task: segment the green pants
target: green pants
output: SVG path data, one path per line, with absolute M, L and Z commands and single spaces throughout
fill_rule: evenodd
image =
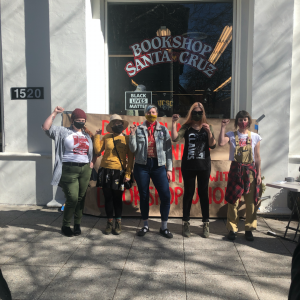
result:
M 82 167 L 74 166 L 63 165 L 62 170 L 62 175 L 59 184 L 62 188 L 66 198 L 66 201 L 64 211 L 63 226 L 70 227 L 71 221 L 74 214 L 74 224 L 80 224 L 84 205 L 84 198 L 90 179 L 92 169 L 90 167 L 89 163 Z

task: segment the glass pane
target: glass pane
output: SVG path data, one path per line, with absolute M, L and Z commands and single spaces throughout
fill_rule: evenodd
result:
M 231 95 L 233 2 L 211 2 L 137 3 L 108 3 L 108 29 L 110 113 L 137 115 L 143 115 L 142 105 L 128 106 L 125 110 L 125 92 L 136 91 L 147 91 L 152 92 L 152 102 L 159 107 L 159 116 L 171 116 L 175 113 L 185 116 L 191 104 L 197 101 L 203 103 L 208 117 L 230 117 Z

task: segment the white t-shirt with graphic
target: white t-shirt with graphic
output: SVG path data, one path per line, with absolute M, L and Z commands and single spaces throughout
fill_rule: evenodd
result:
M 229 159 L 230 161 L 234 161 L 234 156 L 236 145 L 235 140 L 235 136 L 233 131 L 231 131 L 226 133 L 226 136 L 229 137 L 230 148 Z M 254 149 L 257 143 L 263 139 L 257 133 L 251 132 L 251 136 L 252 152 L 254 163 L 255 161 Z M 248 138 L 248 134 L 242 134 L 237 130 L 238 135 L 239 139 L 239 144 L 241 147 L 246 146 L 247 138 Z
M 79 132 L 77 132 L 68 136 L 64 141 L 64 146 L 65 148 L 62 160 L 64 162 L 88 163 L 89 161 L 88 156 L 89 144 L 88 140 L 83 133 Z

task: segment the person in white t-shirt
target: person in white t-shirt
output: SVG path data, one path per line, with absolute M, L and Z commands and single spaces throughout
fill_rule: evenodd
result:
M 238 229 L 238 207 L 241 196 L 244 195 L 246 206 L 245 236 L 248 241 L 254 241 L 252 231 L 257 228 L 256 210 L 261 182 L 261 170 L 260 145 L 261 137 L 257 134 L 249 130 L 252 122 L 252 118 L 248 112 L 242 110 L 236 115 L 235 124 L 236 131 L 230 131 L 226 133 L 226 127 L 230 120 L 222 120 L 220 133 L 218 142 L 219 146 L 223 146 L 229 143 L 230 147 L 229 160 L 232 161 L 228 177 L 227 190 L 226 188 L 225 199 L 228 203 L 227 222 L 227 229 L 230 231 L 228 237 L 231 240 L 235 240 Z
M 57 114 L 63 112 L 64 108 L 57 106 L 54 111 L 45 121 L 42 127 L 46 134 L 55 141 L 55 158 L 52 185 L 58 185 L 63 189 L 66 199 L 64 211 L 63 222 L 61 230 L 63 235 L 70 237 L 74 235 L 77 236 L 81 234 L 81 230 L 80 226 L 82 217 L 85 194 L 89 183 L 92 170 L 96 155 L 93 160 L 93 134 L 87 129 L 85 125 L 87 117 L 84 111 L 78 108 L 73 111 L 71 115 L 71 126 L 68 128 L 61 126 L 54 126 L 52 123 Z M 74 232 L 70 227 L 71 221 L 74 214 Z

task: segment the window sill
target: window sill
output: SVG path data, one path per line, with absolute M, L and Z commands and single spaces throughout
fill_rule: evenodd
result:
M 50 153 L 25 153 L 19 152 L 21 153 L 13 152 L 0 152 L 0 158 L 5 157 L 23 157 L 27 158 L 44 157 L 52 157 L 52 154 Z

